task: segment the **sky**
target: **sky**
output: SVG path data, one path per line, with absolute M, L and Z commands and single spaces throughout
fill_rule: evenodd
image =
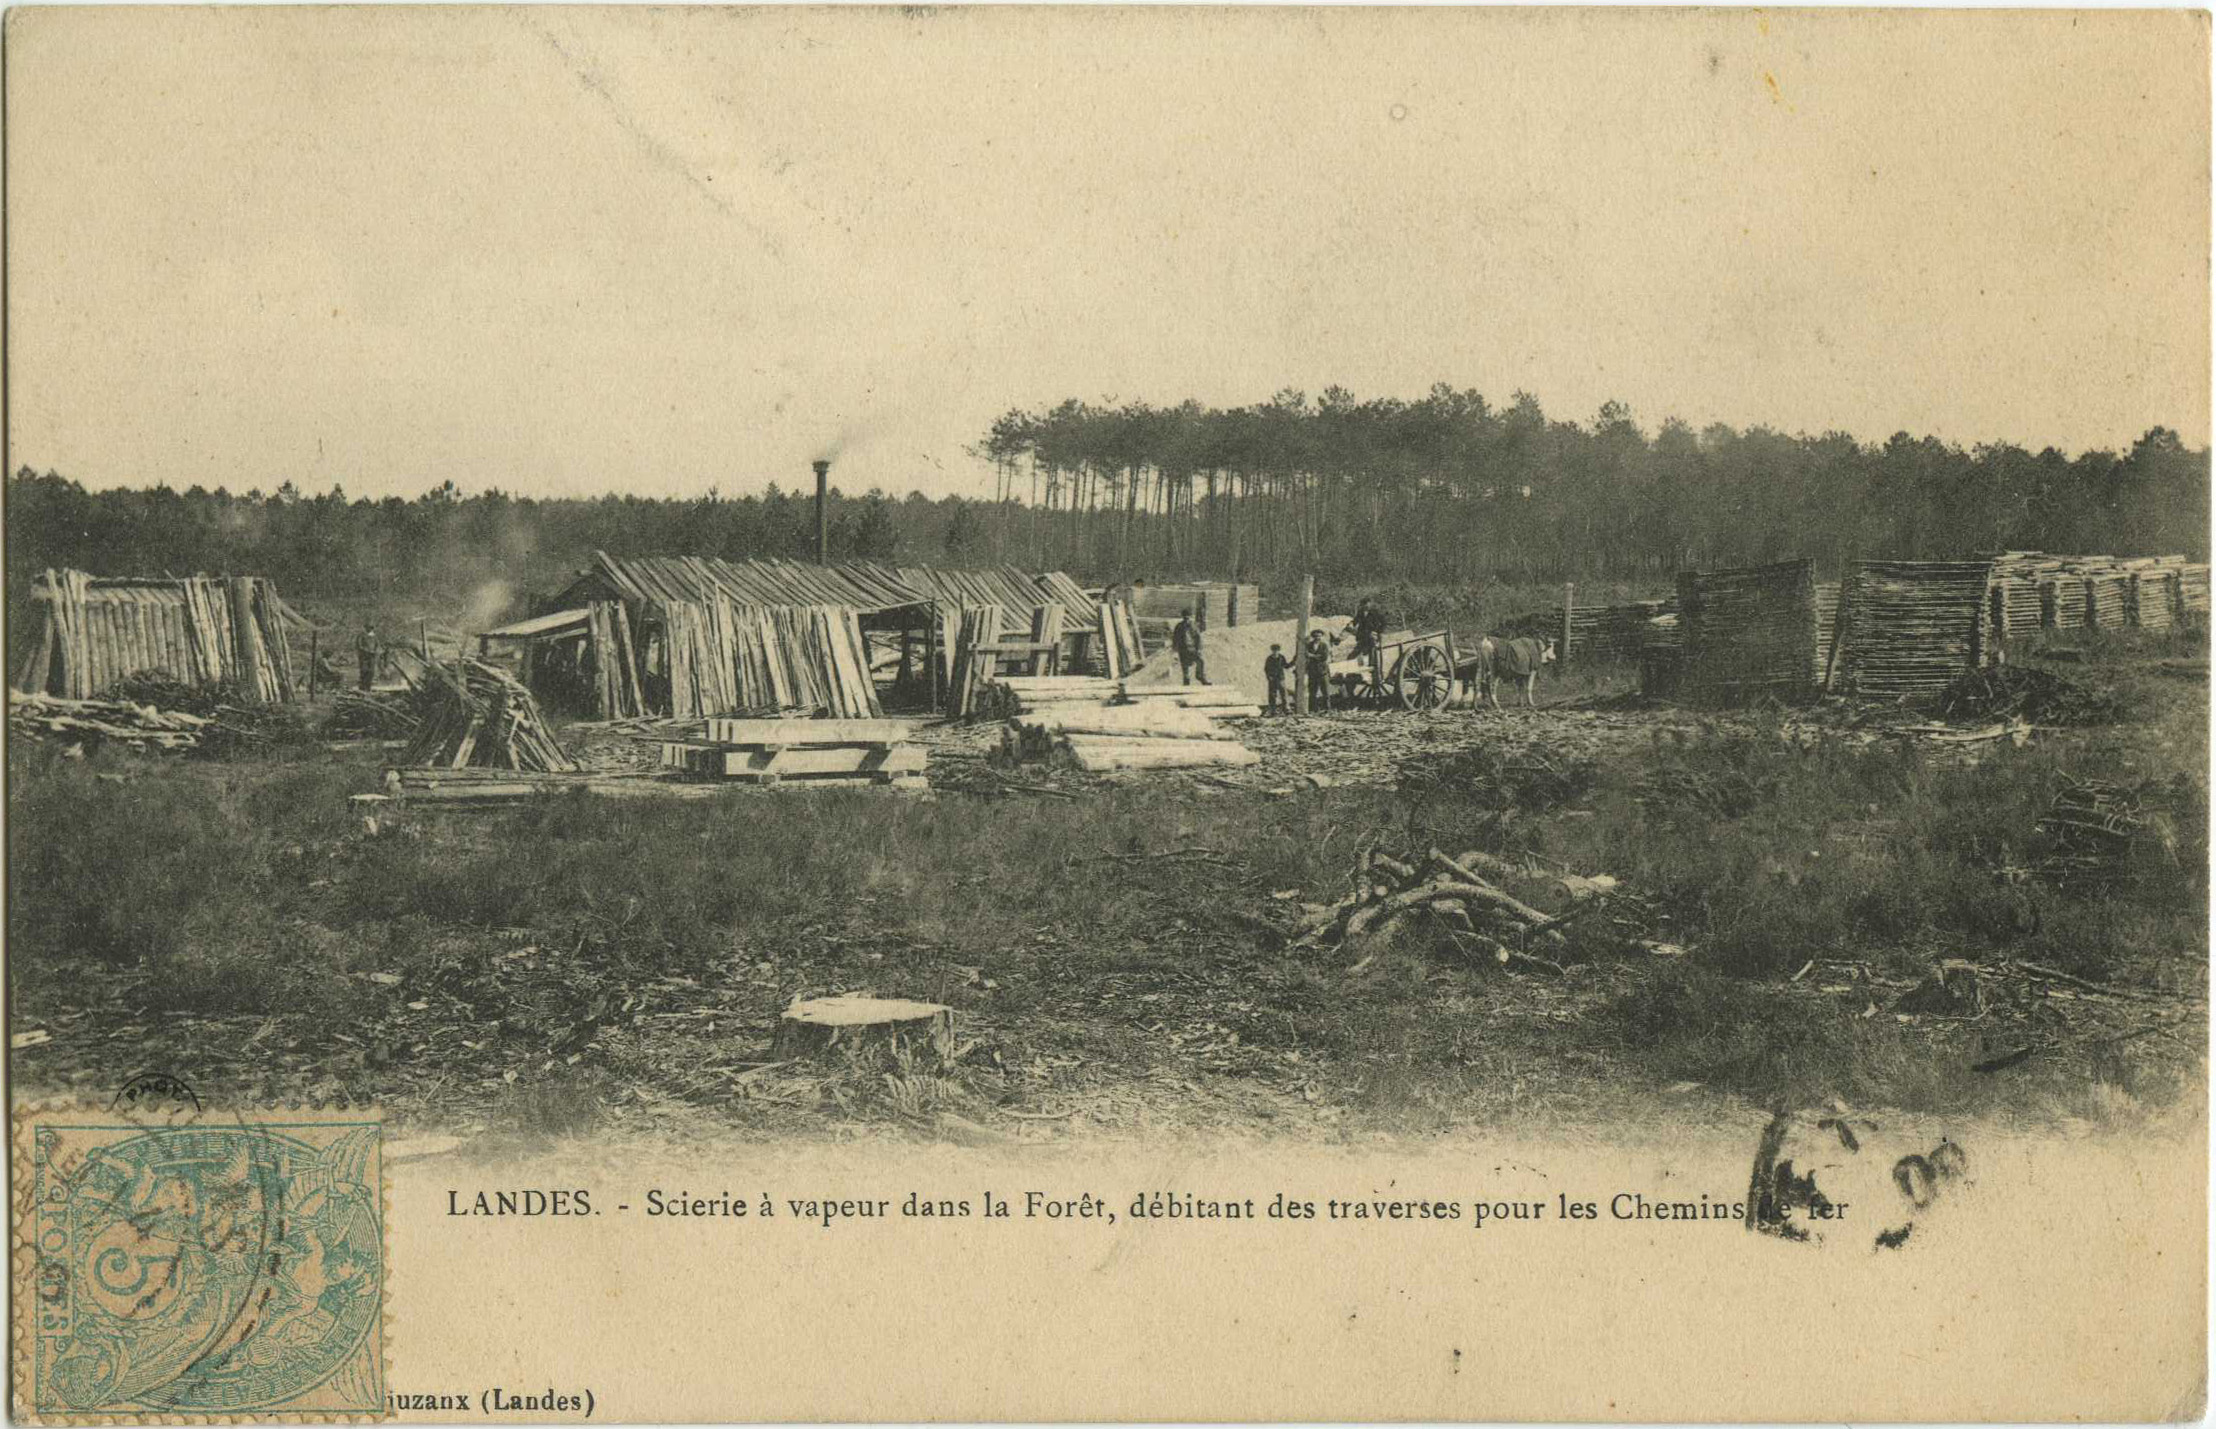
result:
M 2210 434 L 2208 19 L 2189 13 L 1269 9 L 371 9 L 14 10 L 7 31 L 7 458 L 99 487 L 169 483 L 412 495 L 440 482 L 536 495 L 737 493 L 808 484 L 810 458 L 830 454 L 841 488 L 980 492 L 990 479 L 968 451 L 999 412 L 1063 399 L 1256 403 L 1283 387 L 1416 397 L 1440 380 L 1584 420 L 1616 398 L 1650 431 L 1662 420 L 2118 449 L 2158 422 L 2203 445 Z

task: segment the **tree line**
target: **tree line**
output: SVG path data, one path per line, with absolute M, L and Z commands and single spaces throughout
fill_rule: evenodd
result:
M 1811 555 L 1830 571 L 1854 557 L 1945 558 L 1998 549 L 2207 557 L 2210 455 L 2156 426 L 2124 452 L 1956 446 L 1900 433 L 1882 444 L 1666 421 L 1649 434 L 1616 402 L 1586 423 L 1548 418 L 1528 393 L 1497 409 L 1479 394 L 1440 386 L 1418 401 L 1286 392 L 1250 408 L 1071 402 L 1002 416 L 975 448 L 999 474 L 990 499 L 833 492 L 829 506 L 833 559 L 1066 570 L 1086 581 L 1231 576 L 1275 587 L 1305 571 L 1343 585 L 1586 580 L 1664 586 L 1673 572 Z M 349 497 L 344 491 L 88 488 L 63 475 L 23 468 L 7 481 L 5 534 L 11 599 L 45 566 L 75 566 L 101 574 L 227 572 L 265 574 L 302 599 L 438 601 L 497 578 L 522 591 L 556 589 L 599 548 L 618 554 L 814 557 L 813 493 L 770 487 L 757 494 L 540 500 L 496 490 L 464 495 L 448 481 L 412 499 Z
M 1838 432 L 1812 436 L 1666 420 L 1649 434 L 1622 403 L 1607 402 L 1590 422 L 1551 419 L 1528 392 L 1497 408 L 1480 393 L 1438 384 L 1421 400 L 1367 399 L 1333 386 L 1314 399 L 1288 388 L 1262 404 L 1233 408 L 1066 402 L 1003 414 L 973 450 L 997 469 L 999 498 L 1027 513 L 1031 560 L 1085 569 L 1267 573 L 1310 569 L 1344 580 L 1388 577 L 1415 584 L 1484 578 L 1666 580 L 1672 572 L 1811 556 L 1829 570 L 1858 557 L 1937 560 L 2008 548 L 2086 554 L 2207 553 L 2210 458 L 2166 427 L 2153 427 L 2126 452 L 2038 450 L 2000 442 L 1966 449 L 1902 432 L 1875 446 Z

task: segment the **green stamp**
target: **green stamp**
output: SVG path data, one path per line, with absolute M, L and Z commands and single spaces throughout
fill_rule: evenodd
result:
M 22 1409 L 40 1418 L 330 1418 L 380 1415 L 384 1409 L 382 1122 L 372 1113 L 201 1114 L 196 1106 L 163 1122 L 128 1113 L 30 1112 L 19 1122 L 18 1175 L 28 1172 L 29 1198 L 17 1225 L 18 1389 Z

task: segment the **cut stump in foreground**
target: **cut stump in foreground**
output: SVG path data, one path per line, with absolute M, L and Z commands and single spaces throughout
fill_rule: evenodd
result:
M 777 1040 L 781 1055 L 802 1055 L 836 1046 L 858 1046 L 873 1042 L 894 1046 L 907 1039 L 910 1043 L 951 1037 L 953 1011 L 943 1004 L 852 995 L 841 995 L 796 1002 L 782 1013 Z

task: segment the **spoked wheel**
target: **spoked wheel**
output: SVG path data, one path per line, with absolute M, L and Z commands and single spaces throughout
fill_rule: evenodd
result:
M 1394 683 L 1403 708 L 1414 710 L 1435 710 L 1445 708 L 1453 696 L 1455 682 L 1447 654 L 1437 646 L 1423 645 L 1410 649 L 1400 661 Z

